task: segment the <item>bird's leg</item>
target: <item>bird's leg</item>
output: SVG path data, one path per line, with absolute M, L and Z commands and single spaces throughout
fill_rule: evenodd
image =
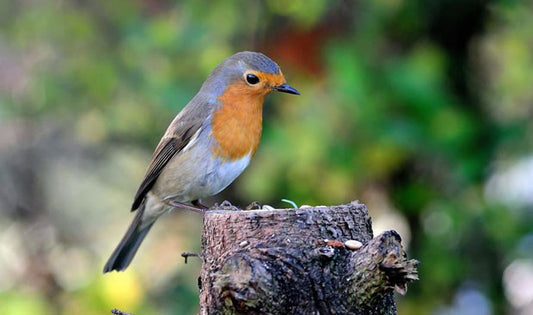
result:
M 194 200 L 190 203 L 196 207 L 204 210 L 207 210 L 208 208 L 207 206 L 203 205 L 199 199 L 195 200 Z
M 172 200 L 164 200 L 164 202 L 168 205 L 172 207 L 181 208 L 189 210 L 200 213 L 204 213 L 206 209 L 193 206 L 187 204 Z

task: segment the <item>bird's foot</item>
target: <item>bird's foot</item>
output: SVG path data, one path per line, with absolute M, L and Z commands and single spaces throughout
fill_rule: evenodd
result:
M 262 209 L 262 205 L 258 202 L 257 201 L 253 201 L 253 202 L 249 204 L 249 205 L 245 207 L 245 210 L 257 210 Z
M 225 200 L 220 204 L 216 203 L 209 209 L 212 210 L 225 210 L 236 211 L 240 211 L 241 209 L 236 206 L 232 205 L 229 201 Z

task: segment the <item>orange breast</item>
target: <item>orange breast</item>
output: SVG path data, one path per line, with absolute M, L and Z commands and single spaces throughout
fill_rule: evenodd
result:
M 225 160 L 236 160 L 245 156 L 249 153 L 254 155 L 260 140 L 262 128 L 262 108 L 266 93 L 259 91 L 253 91 L 247 88 L 246 84 L 244 82 L 230 85 L 218 99 L 222 105 L 214 114 L 212 120 L 212 134 L 217 142 L 213 149 L 214 156 L 223 158 Z

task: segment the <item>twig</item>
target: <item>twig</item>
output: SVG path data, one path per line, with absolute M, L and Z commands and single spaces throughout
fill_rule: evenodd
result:
M 184 252 L 180 255 L 185 258 L 184 259 L 185 264 L 187 264 L 188 260 L 188 257 L 200 257 L 200 254 L 198 253 Z
M 124 312 L 117 309 L 112 309 L 111 312 L 112 314 L 119 315 L 132 315 L 134 314 Z

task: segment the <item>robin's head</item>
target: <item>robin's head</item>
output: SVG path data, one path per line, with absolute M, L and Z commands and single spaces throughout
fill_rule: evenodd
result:
M 234 160 L 253 155 L 257 148 L 260 139 L 262 127 L 262 110 L 263 102 L 268 93 L 276 91 L 299 95 L 298 91 L 287 84 L 283 75 L 277 64 L 265 55 L 253 52 L 240 52 L 226 59 L 211 72 L 200 92 L 217 101 L 212 103 L 217 105 L 211 120 L 212 134 L 216 142 L 213 153 L 224 160 Z
M 300 93 L 294 88 L 287 84 L 282 72 L 276 63 L 268 57 L 261 53 L 244 51 L 233 55 L 227 58 L 213 70 L 204 84 L 203 89 L 208 89 L 218 94 L 226 90 L 227 87 L 232 86 L 239 90 L 240 93 L 251 95 L 265 95 L 275 91 L 299 95 Z

